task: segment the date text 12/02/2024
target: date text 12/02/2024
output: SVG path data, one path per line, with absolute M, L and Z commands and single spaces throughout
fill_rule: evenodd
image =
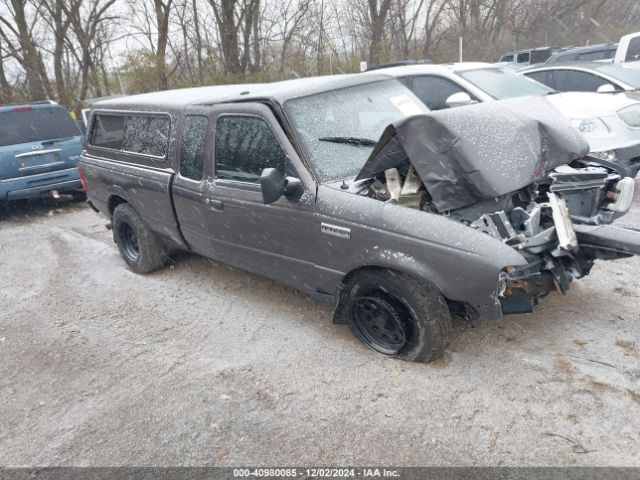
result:
M 248 477 L 261 478 L 265 477 L 286 478 L 295 478 L 299 476 L 303 476 L 307 478 L 352 478 L 356 477 L 371 478 L 393 478 L 401 476 L 397 470 L 382 468 L 278 468 L 258 468 L 250 469 L 233 469 L 233 476 L 237 478 Z

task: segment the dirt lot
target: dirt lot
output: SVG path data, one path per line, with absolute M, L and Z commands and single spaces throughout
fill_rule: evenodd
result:
M 430 365 L 410 364 L 380 356 L 360 344 L 345 327 L 331 325 L 331 309 L 274 282 L 190 255 L 180 255 L 171 266 L 143 278 L 127 271 L 100 216 L 79 203 L 46 201 L 29 206 L 19 205 L 0 215 L 0 465 L 258 465 L 640 465 L 640 327 L 639 258 L 597 264 L 591 276 L 577 283 L 567 296 L 551 295 L 532 315 L 506 317 L 499 324 L 487 323 L 459 333 L 446 357 Z M 625 220 L 640 226 L 640 205 Z

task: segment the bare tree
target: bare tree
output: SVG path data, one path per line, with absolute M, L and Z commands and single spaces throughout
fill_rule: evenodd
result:
M 9 12 L 8 16 L 0 16 L 0 35 L 12 57 L 20 63 L 25 72 L 30 96 L 34 100 L 45 100 L 48 95 L 48 81 L 40 53 L 33 35 L 33 25 L 36 21 L 35 14 L 31 24 L 27 22 L 26 13 L 27 0 L 11 0 L 10 5 L 5 2 L 5 8 Z M 17 43 L 13 43 L 10 34 Z
M 391 5 L 391 0 L 367 0 L 368 4 L 369 23 L 370 35 L 369 58 L 369 63 L 373 65 L 380 63 L 381 59 L 382 41 L 385 35 L 385 28 Z
M 63 0 L 44 0 L 41 4 L 46 13 L 45 19 L 53 34 L 54 40 L 53 61 L 55 81 L 58 101 L 65 105 L 70 105 L 71 99 L 66 86 L 64 71 L 64 60 L 65 46 L 70 25 L 70 21 L 63 8 Z
M 5 70 L 5 66 L 4 62 L 6 58 L 2 46 L 2 38 L 0 38 L 0 103 L 10 103 L 12 100 L 13 94 L 12 96 L 11 86 L 8 81 L 6 77 Z
M 72 51 L 80 66 L 80 88 L 77 94 L 77 102 L 76 109 L 80 110 L 80 105 L 87 97 L 91 80 L 90 76 L 95 68 L 94 55 L 97 49 L 96 40 L 102 24 L 109 21 L 116 21 L 119 17 L 115 15 L 109 15 L 109 11 L 117 0 L 63 0 L 62 5 L 63 9 L 69 20 L 71 29 L 76 39 L 77 48 Z
M 156 17 L 157 27 L 156 63 L 158 78 L 158 87 L 161 91 L 167 89 L 167 84 L 166 55 L 169 30 L 169 22 L 172 5 L 172 0 L 153 0 Z

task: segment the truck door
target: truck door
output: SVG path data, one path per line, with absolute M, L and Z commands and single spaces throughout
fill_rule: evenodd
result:
M 206 181 L 212 177 L 212 162 L 205 159 L 212 159 L 212 151 L 213 131 L 211 127 L 212 115 L 212 108 L 194 107 L 185 112 L 180 120 L 181 126 L 177 152 L 177 156 L 179 164 L 178 173 L 175 177 L 172 190 L 174 206 L 182 234 L 190 248 L 195 252 L 213 258 L 217 258 L 217 252 L 213 249 L 209 221 L 208 187 Z
M 208 219 L 213 251 L 217 252 L 224 262 L 309 291 L 315 289 L 312 280 L 315 267 L 312 258 L 320 229 L 319 220 L 315 215 L 316 183 L 296 152 L 276 118 L 266 105 L 254 103 L 215 106 L 213 129 L 213 182 L 207 185 L 205 201 L 209 208 Z M 264 205 L 259 179 L 264 168 L 277 168 L 286 176 L 298 178 L 302 184 L 295 195 L 284 196 L 272 204 Z

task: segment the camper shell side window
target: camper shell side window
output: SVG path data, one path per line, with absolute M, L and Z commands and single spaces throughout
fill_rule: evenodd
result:
M 163 160 L 167 157 L 171 132 L 171 120 L 169 115 L 161 113 L 113 112 L 94 112 L 91 130 L 88 137 L 90 146 L 99 148 L 148 157 L 158 160 Z

